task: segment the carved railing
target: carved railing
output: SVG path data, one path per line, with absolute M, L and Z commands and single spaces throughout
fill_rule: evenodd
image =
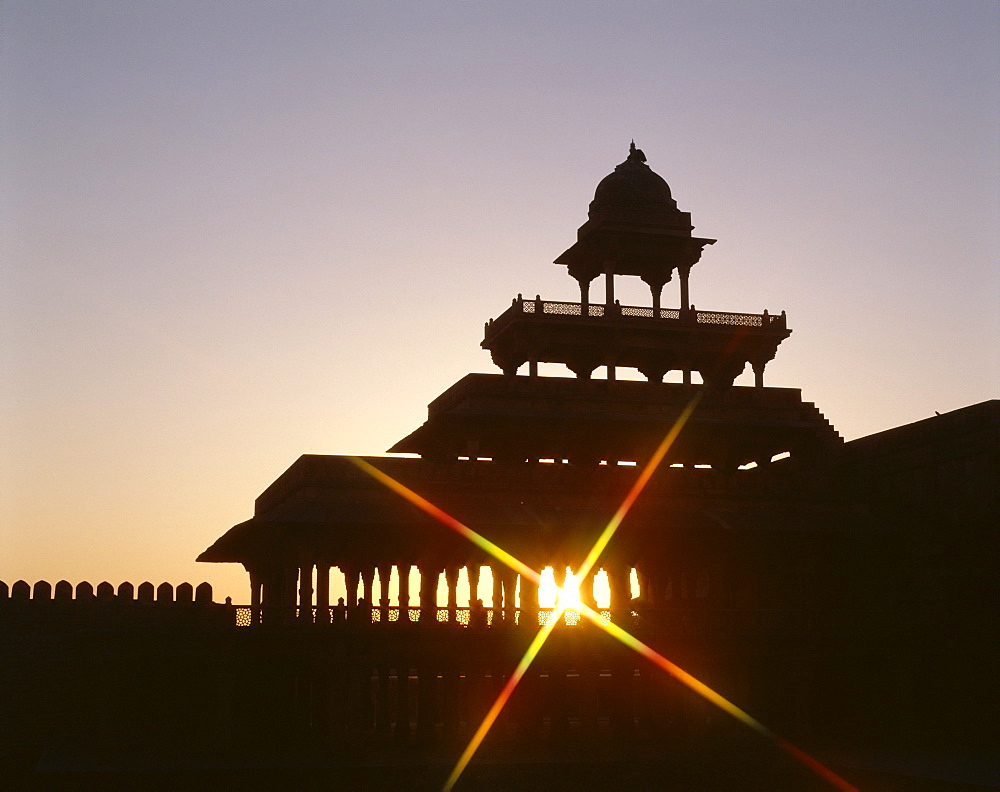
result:
M 714 608 L 703 605 L 694 607 L 664 607 L 652 612 L 631 612 L 628 622 L 622 625 L 631 630 L 641 625 L 680 630 L 739 632 L 748 631 L 763 634 L 785 634 L 810 629 L 813 613 L 806 609 L 742 609 Z M 312 607 L 309 618 L 302 618 L 302 609 L 294 607 L 266 607 L 234 606 L 234 622 L 237 627 L 249 627 L 255 625 L 306 625 L 332 629 L 394 629 L 400 627 L 400 608 L 395 606 L 383 610 L 379 608 L 354 608 L 344 614 L 334 607 L 324 608 Z M 483 608 L 480 616 L 475 620 L 468 607 L 447 608 L 439 606 L 436 610 L 435 626 L 456 629 L 484 630 L 520 626 L 525 612 L 515 608 L 505 621 L 495 617 L 493 608 Z M 560 619 L 565 626 L 575 627 L 587 621 L 577 610 L 566 609 Z M 407 608 L 409 628 L 426 628 L 430 626 L 420 620 L 421 607 Z M 538 608 L 537 625 L 549 624 L 556 610 L 551 608 Z M 600 609 L 603 624 L 611 623 L 610 610 Z M 388 615 L 383 621 L 383 612 Z
M 313 606 L 308 617 L 304 617 L 302 609 L 297 607 L 255 607 L 247 605 L 239 605 L 234 607 L 236 627 L 248 627 L 255 624 L 294 623 L 325 625 L 335 627 L 359 627 L 395 625 L 407 621 L 413 625 L 421 624 L 421 607 L 411 607 L 406 610 L 406 618 L 401 620 L 401 610 L 398 606 L 349 609 L 346 613 L 340 608 L 331 606 L 325 608 Z M 474 618 L 471 609 L 467 607 L 449 608 L 438 606 L 434 617 L 437 624 L 449 624 L 459 628 L 490 628 L 494 626 L 494 608 L 484 607 L 478 618 Z M 584 621 L 578 611 L 567 609 L 562 613 L 562 623 L 574 627 Z M 541 625 L 548 624 L 552 619 L 555 609 L 539 608 L 537 612 L 537 623 Z M 522 611 L 515 608 L 509 615 L 514 621 L 496 619 L 497 626 L 508 626 L 521 623 Z M 610 610 L 599 610 L 603 623 L 610 623 Z
M 671 308 L 660 308 L 658 318 L 678 323 L 738 327 L 750 327 L 784 329 L 785 325 L 785 313 L 773 315 L 767 313 L 759 314 L 707 311 L 683 311 Z M 581 303 L 543 300 L 539 297 L 524 300 L 520 295 L 512 301 L 511 307 L 497 318 L 487 323 L 487 335 L 512 321 L 519 315 L 583 316 L 583 307 Z M 615 317 L 630 319 L 657 319 L 654 307 L 622 306 L 616 302 L 614 306 L 599 304 L 588 304 L 587 316 L 592 318 Z

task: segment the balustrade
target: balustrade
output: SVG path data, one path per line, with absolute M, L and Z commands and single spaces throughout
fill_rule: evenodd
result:
M 414 627 L 418 625 L 430 626 L 421 622 L 421 608 L 416 606 L 405 609 L 405 617 L 401 617 L 402 609 L 397 606 L 391 606 L 385 609 L 375 608 L 353 608 L 345 618 L 336 606 L 324 607 L 311 606 L 308 617 L 302 607 L 258 607 L 250 605 L 236 605 L 234 609 L 234 622 L 237 627 L 247 627 L 257 624 L 306 623 L 334 628 L 349 628 L 394 626 L 407 622 Z M 484 629 L 522 624 L 522 614 L 530 612 L 520 608 L 508 609 L 508 621 L 503 620 L 498 608 L 483 607 L 480 625 L 474 625 L 473 609 L 462 605 L 454 608 L 439 605 L 435 610 L 434 625 L 448 625 L 463 629 Z M 578 611 L 566 608 L 562 615 L 562 623 L 567 626 L 576 626 L 586 621 Z M 539 626 L 550 623 L 556 608 L 538 608 L 531 611 Z M 610 623 L 610 609 L 600 609 L 599 613 L 604 624 Z M 388 617 L 383 620 L 383 609 Z
M 736 327 L 785 328 L 785 313 L 772 315 L 767 312 L 760 314 L 671 309 L 659 308 L 659 319 L 704 325 L 718 325 Z M 540 299 L 525 299 L 518 297 L 513 300 L 511 307 L 497 318 L 487 323 L 487 335 L 516 319 L 518 315 L 583 316 L 583 303 L 544 300 Z M 615 302 L 609 315 L 630 319 L 656 319 L 656 309 L 652 307 L 634 306 L 622 306 Z M 605 317 L 608 306 L 603 304 L 587 304 L 587 317 Z

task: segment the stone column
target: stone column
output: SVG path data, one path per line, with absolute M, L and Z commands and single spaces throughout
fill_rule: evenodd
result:
M 567 577 L 567 567 L 563 564 L 560 563 L 553 566 L 553 577 L 555 585 L 560 591 L 565 589 Z M 555 606 L 558 607 L 558 598 Z
M 447 614 L 448 623 L 453 624 L 456 622 L 457 603 L 457 591 L 459 568 L 452 566 L 448 566 L 445 570 L 445 574 L 448 592 L 447 605 Z
M 322 624 L 330 624 L 329 595 L 329 580 L 330 564 L 321 562 L 316 565 L 317 573 L 316 600 L 317 611 L 316 622 Z
M 353 620 L 357 621 L 357 592 L 359 577 L 358 572 L 352 568 L 342 566 L 346 585 L 346 593 L 345 604 L 347 609 L 348 625 Z
M 399 577 L 399 622 L 404 625 L 409 623 L 409 604 L 410 600 L 409 589 L 409 577 L 411 568 L 410 564 L 397 565 Z
M 425 566 L 418 567 L 420 574 L 420 622 L 424 624 L 435 624 L 437 619 L 437 594 L 438 580 L 440 573 L 438 569 Z M 421 677 L 421 686 L 423 683 L 423 677 Z
M 610 608 L 612 621 L 622 626 L 626 625 L 629 621 L 631 598 L 629 569 L 618 563 L 612 563 L 604 566 L 607 573 L 610 593 Z
M 519 576 L 521 589 L 520 618 L 520 626 L 533 630 L 538 630 L 538 615 L 539 611 L 538 596 L 538 584 L 530 580 L 524 576 Z
M 250 577 L 251 597 L 251 624 L 259 624 L 261 620 L 261 614 L 262 584 L 261 577 L 255 569 L 249 572 Z
M 299 617 L 303 622 L 312 623 L 313 619 L 313 591 L 312 578 L 314 566 L 312 562 L 302 563 L 299 572 Z
M 503 586 L 500 569 L 497 565 L 491 565 L 491 569 L 493 581 L 493 591 L 492 620 L 491 627 L 495 627 L 500 626 L 503 620 Z
M 679 281 L 680 283 L 680 313 L 682 317 L 690 310 L 689 280 L 689 276 L 691 265 L 687 264 L 678 266 Z
M 646 601 L 649 599 L 648 593 L 649 585 L 649 578 L 643 569 L 636 568 L 636 572 L 639 591 L 639 597 Z
M 645 599 L 647 607 L 654 611 L 658 611 L 662 606 L 664 595 L 661 578 L 659 570 L 655 570 L 645 573 L 640 579 L 640 595 Z
M 361 596 L 365 598 L 365 602 L 371 607 L 373 594 L 372 590 L 375 584 L 375 567 L 370 567 L 361 571 Z
M 474 606 L 479 596 L 478 589 L 481 570 L 478 562 L 469 563 L 467 568 L 469 591 L 469 605 L 470 609 Z
M 389 588 L 392 568 L 391 565 L 382 565 L 378 567 L 380 587 L 380 594 L 378 606 L 380 617 L 380 625 L 384 626 L 389 623 Z
M 517 619 L 516 594 L 516 589 L 518 576 L 517 573 L 509 570 L 505 567 L 501 575 L 503 586 L 503 619 L 504 623 L 510 626 L 516 625 Z
M 282 582 L 283 578 L 282 571 L 271 568 L 261 571 L 261 604 L 260 617 L 262 623 L 273 623 L 280 619 L 281 607 Z
M 653 318 L 657 319 L 661 318 L 661 296 L 664 283 L 662 282 L 656 282 L 646 281 L 651 290 L 653 314 Z

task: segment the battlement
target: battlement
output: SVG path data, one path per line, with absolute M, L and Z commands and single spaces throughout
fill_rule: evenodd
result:
M 154 624 L 199 622 L 209 620 L 215 623 L 232 622 L 231 605 L 214 603 L 211 584 L 203 582 L 196 587 L 186 581 L 176 586 L 166 582 L 154 587 L 152 582 L 144 582 L 136 586 L 129 582 L 123 582 L 116 588 L 106 581 L 96 585 L 84 580 L 75 586 L 63 579 L 53 585 L 44 579 L 31 584 L 23 580 L 19 580 L 10 585 L 0 580 L 0 613 L 6 621 L 42 626 L 61 623 L 68 619 L 81 626 L 144 622 Z

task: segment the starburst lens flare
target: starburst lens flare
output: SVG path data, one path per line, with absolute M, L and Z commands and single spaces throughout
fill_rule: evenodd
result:
M 663 459 L 700 400 L 703 391 L 699 391 L 678 418 L 597 540 L 576 574 L 568 573 L 564 587 L 555 589 L 556 605 L 551 618 L 539 630 L 457 762 L 444 787 L 445 792 L 452 790 L 516 688 L 567 609 L 579 612 L 627 646 L 645 657 L 699 695 L 785 750 L 790 755 L 839 790 L 857 792 L 855 788 L 808 755 L 775 734 L 754 718 L 617 625 L 604 621 L 599 613 L 580 601 L 577 581 L 587 577 L 627 514 Z M 525 578 L 537 584 L 543 581 L 542 575 L 405 486 L 362 459 L 351 456 L 351 461 L 362 470 L 446 526 L 457 532 Z
M 562 608 L 557 608 L 550 620 L 542 626 L 524 654 L 459 759 L 443 788 L 443 792 L 450 792 L 477 751 L 519 683 L 562 616 Z
M 776 743 L 800 762 L 825 779 L 836 788 L 848 792 L 857 792 L 856 788 L 851 785 L 824 766 L 770 730 L 750 715 L 644 643 L 613 623 L 604 621 L 598 613 L 584 604 L 581 613 L 593 623 L 599 626 L 625 645 L 645 657 L 693 691 L 728 714 L 746 725 L 762 736 Z
M 545 608 L 552 608 L 561 607 L 566 610 L 578 611 L 581 602 L 578 577 L 571 571 L 567 570 L 564 584 L 561 588 L 557 586 L 554 574 L 551 568 L 546 568 L 541 573 L 538 594 L 539 606 Z

